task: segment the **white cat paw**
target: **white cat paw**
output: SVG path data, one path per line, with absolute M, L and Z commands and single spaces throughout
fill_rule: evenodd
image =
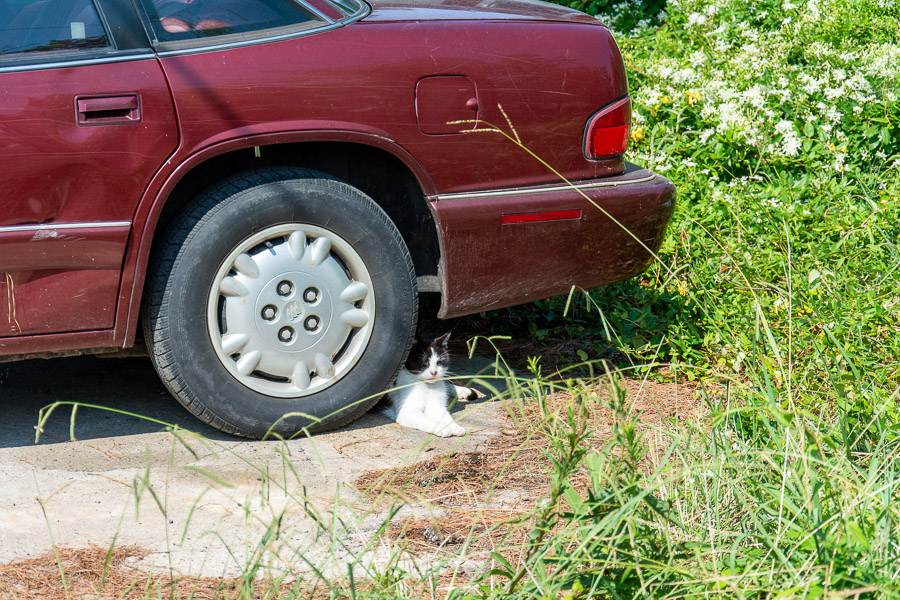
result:
M 439 437 L 443 437 L 462 436 L 466 434 L 466 429 L 458 424 L 453 423 L 443 428 L 436 433 Z
M 454 386 L 455 394 L 458 400 L 467 401 L 476 400 L 485 397 L 485 394 L 473 388 L 469 388 L 461 386 Z

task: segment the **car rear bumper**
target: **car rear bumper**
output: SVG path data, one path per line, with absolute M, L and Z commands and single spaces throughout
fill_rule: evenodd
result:
M 523 303 L 567 293 L 573 286 L 586 289 L 626 279 L 640 273 L 648 267 L 660 245 L 674 210 L 675 188 L 669 180 L 648 170 L 630 164 L 623 175 L 567 185 L 554 185 L 435 196 L 430 198 L 439 230 L 442 256 L 440 273 L 443 299 L 439 317 L 449 318 Z

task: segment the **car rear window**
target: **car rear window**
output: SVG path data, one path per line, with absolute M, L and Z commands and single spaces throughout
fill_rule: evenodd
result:
M 12 55 L 28 53 L 70 51 L 74 50 L 104 48 L 111 44 L 92 0 L 0 0 L 0 55 Z
M 161 42 L 187 40 L 262 30 L 305 23 L 317 19 L 309 9 L 291 0 L 143 0 L 156 35 Z

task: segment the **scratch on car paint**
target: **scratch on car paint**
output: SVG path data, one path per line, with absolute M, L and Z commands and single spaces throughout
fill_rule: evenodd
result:
M 32 242 L 46 239 L 50 239 L 58 237 L 59 233 L 55 230 L 37 230 L 34 234 L 31 240 Z
M 15 324 L 17 333 L 21 331 L 21 327 L 17 319 L 16 313 L 15 296 L 14 282 L 10 273 L 4 272 L 5 277 L 7 292 L 8 316 L 8 321 L 10 325 Z

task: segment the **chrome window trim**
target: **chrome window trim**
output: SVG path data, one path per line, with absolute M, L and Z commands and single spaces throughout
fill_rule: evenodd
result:
M 336 23 L 336 20 L 326 15 L 310 3 L 302 2 L 300 4 L 305 8 L 311 12 L 320 19 L 330 25 Z
M 26 225 L 8 226 L 0 227 L 0 234 L 5 233 L 34 231 L 82 229 L 128 227 L 133 224 L 129 221 L 118 221 L 118 222 L 76 223 L 45 224 L 37 225 Z
M 38 62 L 9 66 L 0 66 L 0 74 L 11 72 L 34 71 L 104 64 L 120 62 L 130 62 L 138 60 L 154 59 L 155 55 L 151 52 L 141 51 L 143 53 L 134 55 L 125 54 L 95 58 L 90 58 L 74 59 L 64 61 L 44 62 Z
M 330 31 L 353 23 L 369 15 L 372 9 L 362 1 L 358 12 L 338 21 L 329 19 L 330 23 L 319 27 L 308 28 L 281 34 L 257 37 L 250 39 L 181 49 L 158 51 L 157 55 L 162 58 L 166 57 L 186 55 L 244 47 L 298 38 Z M 304 2 L 304 7 L 309 7 Z M 216 38 L 208 38 L 212 40 Z
M 642 178 L 613 181 L 595 181 L 588 183 L 577 183 L 540 187 L 518 188 L 511 188 L 473 192 L 467 192 L 438 195 L 434 196 L 438 201 L 451 200 L 524 195 L 546 193 L 554 193 L 577 190 L 588 190 L 598 188 L 622 186 L 648 182 L 656 178 L 656 174 L 652 173 Z

